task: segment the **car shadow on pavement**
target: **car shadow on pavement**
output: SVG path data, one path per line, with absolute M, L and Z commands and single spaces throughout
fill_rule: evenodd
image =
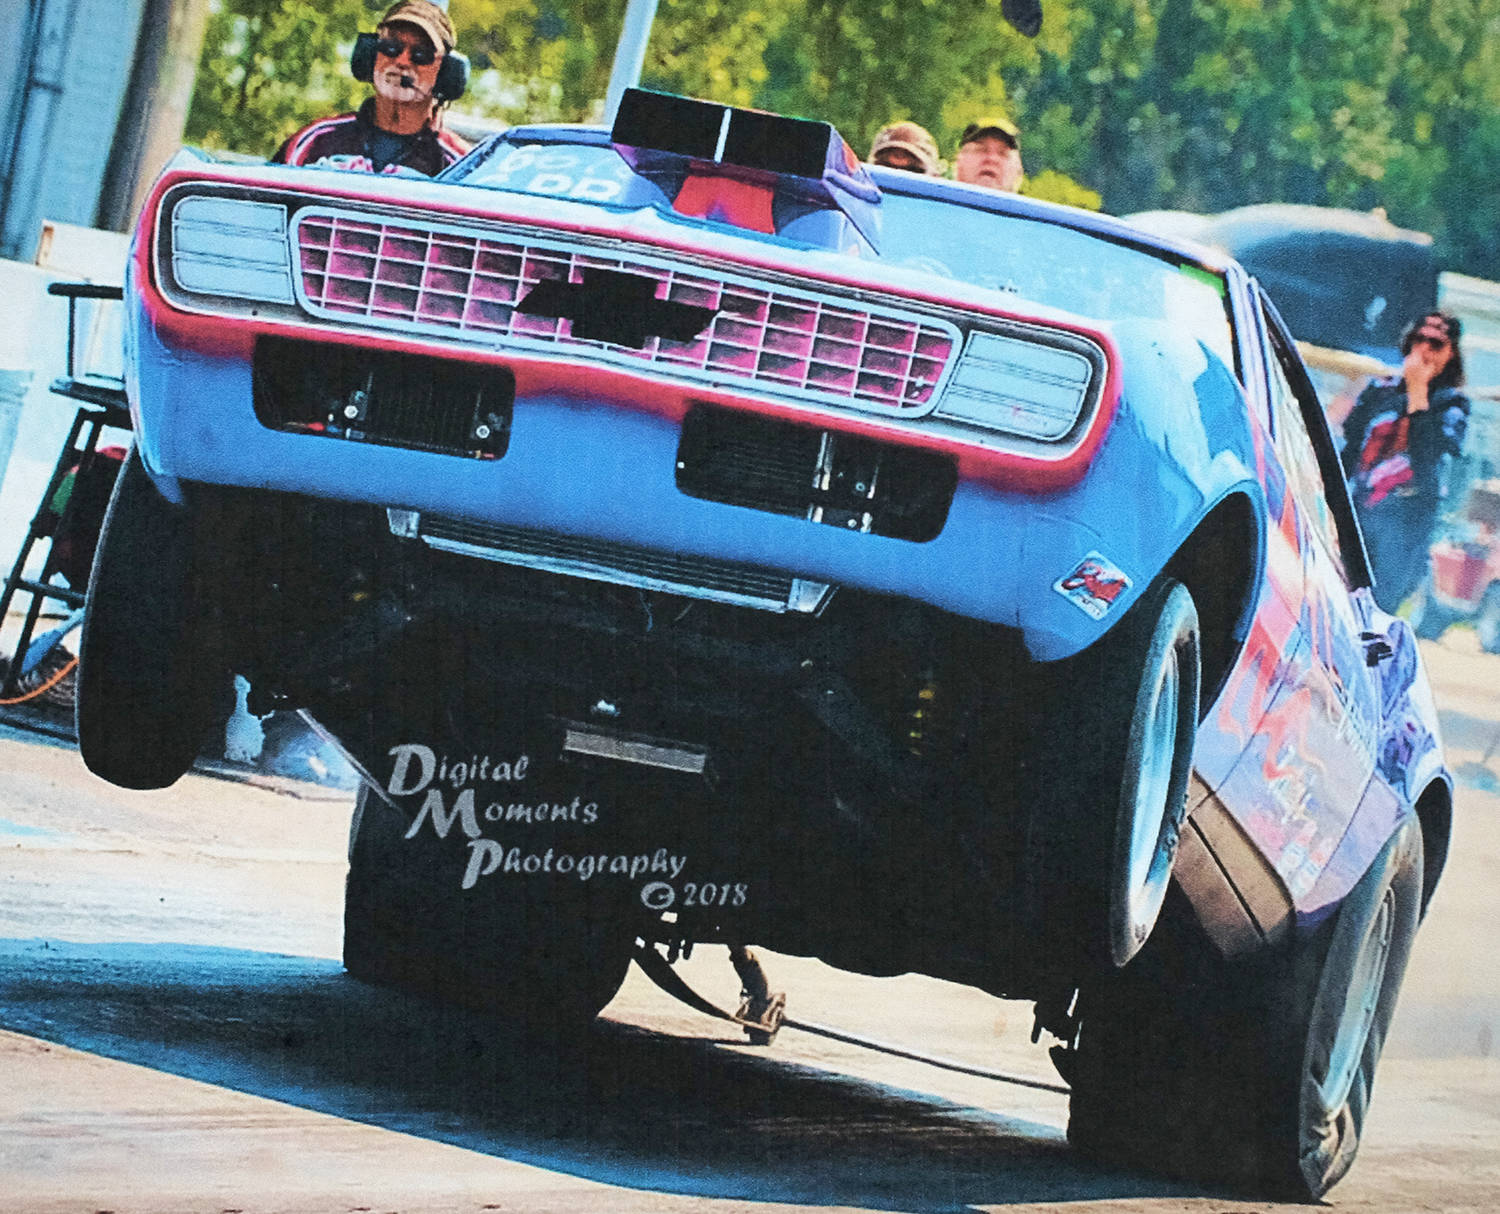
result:
M 600 1182 L 641 1190 L 821 1206 L 859 1207 L 927 1214 L 1000 1204 L 1202 1194 L 1184 1186 L 1095 1169 L 1073 1157 L 1056 1129 L 797 1065 L 722 1047 L 729 1039 L 683 1038 L 601 1019 L 582 1039 L 558 1048 L 519 1043 L 496 1019 L 359 984 L 331 960 L 192 946 L 70 944 L 35 940 L 2 940 L 0 944 L 0 1027 L 50 1042 L 325 1113 Z

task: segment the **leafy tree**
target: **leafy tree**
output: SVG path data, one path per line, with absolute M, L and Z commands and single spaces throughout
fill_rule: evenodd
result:
M 661 0 L 642 76 L 649 87 L 830 120 L 863 152 L 881 124 L 906 117 L 928 126 L 950 158 L 965 122 L 999 109 L 1023 127 L 1028 193 L 1118 212 L 1162 207 L 1206 211 L 1271 200 L 1384 209 L 1396 223 L 1433 232 L 1448 265 L 1500 278 L 1500 227 L 1492 217 L 1500 150 L 1500 0 L 1128 0 L 1047 0 L 1042 34 L 1027 41 L 1001 18 L 999 0 Z M 372 28 L 384 5 L 366 0 L 215 0 L 188 132 L 194 141 L 264 156 L 300 123 L 351 107 L 366 91 L 348 78 L 347 57 L 356 30 Z M 503 120 L 598 120 L 626 0 L 452 0 L 452 16 L 476 71 L 464 110 Z
M 1500 278 L 1500 228 L 1494 205 L 1500 194 L 1500 26 L 1500 0 L 1451 0 L 1440 7 L 1409 3 L 1404 13 L 1408 35 L 1389 97 L 1402 139 L 1390 162 L 1380 198 L 1393 217 L 1434 233 L 1440 254 L 1450 265 L 1485 277 Z
M 285 137 L 312 118 L 353 108 L 365 90 L 348 76 L 347 61 L 357 31 L 372 28 L 380 9 L 359 0 L 222 0 L 212 7 L 186 131 L 189 142 L 258 155 L 270 155 Z

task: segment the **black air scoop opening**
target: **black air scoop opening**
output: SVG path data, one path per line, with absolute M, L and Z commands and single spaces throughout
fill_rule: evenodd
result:
M 690 496 L 876 535 L 924 543 L 935 538 L 943 529 L 957 484 L 955 461 L 940 453 L 752 414 L 698 405 L 684 419 L 676 470 L 677 488 Z
M 515 391 L 514 376 L 507 368 L 355 347 L 264 337 L 256 342 L 253 366 L 254 402 L 258 421 L 272 429 L 484 459 L 500 458 L 508 447 Z

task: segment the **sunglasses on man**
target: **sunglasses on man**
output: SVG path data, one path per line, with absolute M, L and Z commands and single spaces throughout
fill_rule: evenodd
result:
M 376 43 L 376 50 L 381 56 L 393 59 L 399 58 L 403 52 L 409 52 L 412 64 L 416 66 L 428 66 L 436 60 L 436 52 L 431 46 L 424 43 L 408 42 L 392 38 L 381 38 Z
M 1441 351 L 1449 348 L 1451 344 L 1448 338 L 1425 334 L 1418 334 L 1413 340 L 1413 344 L 1424 346 L 1435 351 Z

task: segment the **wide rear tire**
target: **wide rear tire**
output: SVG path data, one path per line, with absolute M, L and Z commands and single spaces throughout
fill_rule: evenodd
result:
M 466 842 L 459 831 L 442 840 L 425 831 L 409 840 L 402 814 L 362 785 L 351 830 L 350 867 L 346 883 L 343 960 L 351 976 L 502 1016 L 511 1029 L 529 1036 L 565 1034 L 582 1028 L 608 1004 L 624 981 L 635 939 L 635 922 L 609 891 L 580 889 L 563 896 L 530 880 L 492 880 L 465 891 L 461 886 Z
M 1190 926 L 1185 908 L 1132 965 L 1085 988 L 1080 1004 L 1081 1032 L 1071 1063 L 1070 1143 L 1088 1156 L 1129 1168 L 1239 1188 L 1265 1199 L 1318 1200 L 1346 1173 L 1357 1152 L 1378 1063 L 1420 916 L 1423 862 L 1421 828 L 1410 820 L 1397 830 L 1335 914 L 1250 957 L 1226 962 Z

